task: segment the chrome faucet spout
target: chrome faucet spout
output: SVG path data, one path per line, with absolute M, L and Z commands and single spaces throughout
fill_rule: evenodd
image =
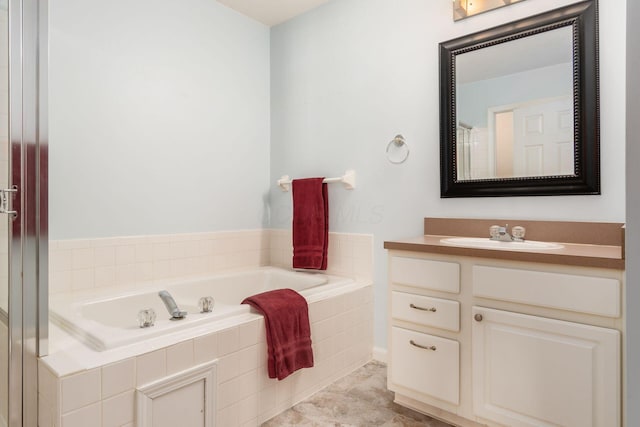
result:
M 181 319 L 187 316 L 187 312 L 180 310 L 175 301 L 168 291 L 163 290 L 158 293 L 158 295 L 162 300 L 170 315 L 172 320 Z

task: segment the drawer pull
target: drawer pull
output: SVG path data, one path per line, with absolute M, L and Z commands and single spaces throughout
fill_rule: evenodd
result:
M 418 344 L 412 340 L 410 340 L 410 344 L 416 347 L 427 350 L 436 351 L 436 346 L 425 346 Z
M 426 308 L 417 306 L 412 303 L 410 304 L 410 308 L 417 309 L 417 310 L 433 312 L 435 313 L 438 310 L 434 307 Z
M 481 322 L 483 319 L 483 315 L 478 313 L 474 315 L 474 319 L 479 322 Z

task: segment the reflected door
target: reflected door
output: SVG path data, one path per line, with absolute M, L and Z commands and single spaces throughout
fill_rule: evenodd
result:
M 573 102 L 571 97 L 567 96 L 527 105 L 517 108 L 513 111 L 514 117 L 514 176 L 530 177 L 537 176 L 574 175 L 573 116 Z

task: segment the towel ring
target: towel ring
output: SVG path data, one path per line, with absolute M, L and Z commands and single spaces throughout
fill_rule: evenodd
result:
M 404 163 L 407 159 L 409 155 L 410 151 L 408 146 L 404 138 L 401 134 L 398 134 L 389 142 L 386 148 L 386 155 L 389 162 L 395 164 L 399 164 Z

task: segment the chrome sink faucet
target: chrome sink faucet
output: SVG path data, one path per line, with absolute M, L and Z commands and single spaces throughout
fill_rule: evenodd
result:
M 510 241 L 520 242 L 524 241 L 525 232 L 525 228 L 520 226 L 516 226 L 512 228 L 512 235 L 508 231 L 508 223 L 503 227 L 498 225 L 494 225 L 490 227 L 490 240 L 512 242 Z
M 187 312 L 180 310 L 175 301 L 168 291 L 163 290 L 158 293 L 158 295 L 162 300 L 171 316 L 171 320 L 182 319 L 187 316 Z

